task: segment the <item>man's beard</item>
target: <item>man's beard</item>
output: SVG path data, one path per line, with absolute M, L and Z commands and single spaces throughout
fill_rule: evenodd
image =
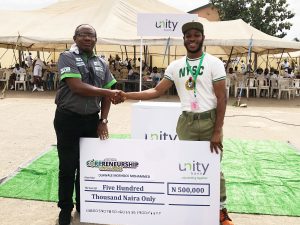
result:
M 185 41 L 184 44 L 184 45 L 187 51 L 187 52 L 195 54 L 193 53 L 197 53 L 202 50 L 204 40 L 202 40 L 199 44 L 198 48 L 192 51 L 190 50 L 189 49 Z

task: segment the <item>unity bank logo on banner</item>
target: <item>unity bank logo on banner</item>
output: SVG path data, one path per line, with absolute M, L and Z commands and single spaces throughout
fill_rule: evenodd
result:
M 137 34 L 140 36 L 159 36 L 178 37 L 182 37 L 182 33 L 181 29 L 182 25 L 188 22 L 195 21 L 197 21 L 197 15 L 195 14 L 150 14 L 146 13 L 148 14 L 138 14 L 137 17 Z

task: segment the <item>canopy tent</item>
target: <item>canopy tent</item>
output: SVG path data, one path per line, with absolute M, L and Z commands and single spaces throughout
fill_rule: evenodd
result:
M 293 52 L 288 52 L 281 54 L 281 53 L 273 55 L 272 57 L 275 58 L 299 58 L 300 56 L 300 51 L 297 51 Z
M 115 0 L 106 1 L 104 0 L 61 0 L 54 4 L 42 9 L 30 11 L 0 11 L 1 30 L 0 33 L 0 47 L 37 50 L 53 50 L 60 51 L 69 47 L 73 42 L 72 36 L 76 26 L 83 23 L 91 24 L 97 30 L 98 44 L 103 45 L 140 45 L 140 38 L 137 34 L 137 13 L 183 13 L 183 12 L 155 0 Z M 268 35 L 252 27 L 240 19 L 239 20 L 210 22 L 200 17 L 199 21 L 203 23 L 206 37 L 204 45 L 209 49 L 214 48 L 214 54 L 221 54 L 225 53 L 242 54 L 247 53 L 251 37 L 252 39 L 252 51 L 261 54 L 287 52 L 295 51 L 300 49 L 300 43 L 292 41 L 288 41 Z M 143 41 L 145 45 L 158 46 L 165 46 L 167 42 L 167 37 L 143 37 Z M 182 38 L 171 38 L 168 44 L 183 46 Z M 215 47 L 221 46 L 221 50 Z
M 62 50 L 66 49 L 66 44 L 72 44 L 74 31 L 77 26 L 84 23 L 90 24 L 97 30 L 98 44 L 135 45 L 140 45 L 140 38 L 137 34 L 136 22 L 137 18 L 137 13 L 147 13 L 151 12 L 162 13 L 183 13 L 183 12 L 154 0 L 146 0 L 142 2 L 138 0 L 113 0 L 109 1 L 101 0 L 64 0 L 39 10 L 18 12 L 12 11 L 0 11 L 0 18 L 2 22 L 0 34 L 0 41 L 3 47 L 13 47 L 17 43 L 22 43 L 22 47 L 29 48 L 34 50 L 45 49 L 55 49 Z M 153 45 L 165 45 L 167 37 L 157 38 L 148 37 L 144 44 Z

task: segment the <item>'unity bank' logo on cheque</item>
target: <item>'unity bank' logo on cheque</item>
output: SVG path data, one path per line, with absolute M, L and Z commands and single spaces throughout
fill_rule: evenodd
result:
M 198 162 L 193 160 L 192 162 L 187 162 L 179 163 L 179 171 L 187 173 L 186 175 L 195 176 L 202 176 L 203 179 L 204 177 L 207 173 L 209 167 L 209 163 L 204 163 Z
M 107 158 L 103 160 L 94 160 L 96 159 L 89 160 L 86 162 L 86 166 L 89 167 L 93 168 L 97 168 L 101 171 L 107 171 L 118 172 L 122 172 L 124 168 L 125 169 L 135 169 L 138 167 L 139 163 L 135 161 L 117 161 L 117 159 L 113 158 Z

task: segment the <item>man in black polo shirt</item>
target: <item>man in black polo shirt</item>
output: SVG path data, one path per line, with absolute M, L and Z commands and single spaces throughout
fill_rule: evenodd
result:
M 59 197 L 58 205 L 61 209 L 58 221 L 60 225 L 66 225 L 70 224 L 73 202 L 72 198 L 75 184 L 76 202 L 76 210 L 80 212 L 79 168 L 79 141 L 80 137 L 99 137 L 106 140 L 108 137 L 107 119 L 111 103 L 109 99 L 113 99 L 114 103 L 121 102 L 121 99 L 118 100 L 119 90 L 110 90 L 111 86 L 117 82 L 110 72 L 108 67 L 104 60 L 94 55 L 93 50 L 97 40 L 96 30 L 88 24 L 82 24 L 77 27 L 73 38 L 75 43 L 70 50 L 63 52 L 60 56 L 58 63 L 58 71 L 60 76 L 60 80 L 55 102 L 57 105 L 54 121 L 54 125 L 57 138 L 57 145 L 59 161 L 59 189 L 58 193 Z M 101 112 L 99 121 L 99 112 Z

